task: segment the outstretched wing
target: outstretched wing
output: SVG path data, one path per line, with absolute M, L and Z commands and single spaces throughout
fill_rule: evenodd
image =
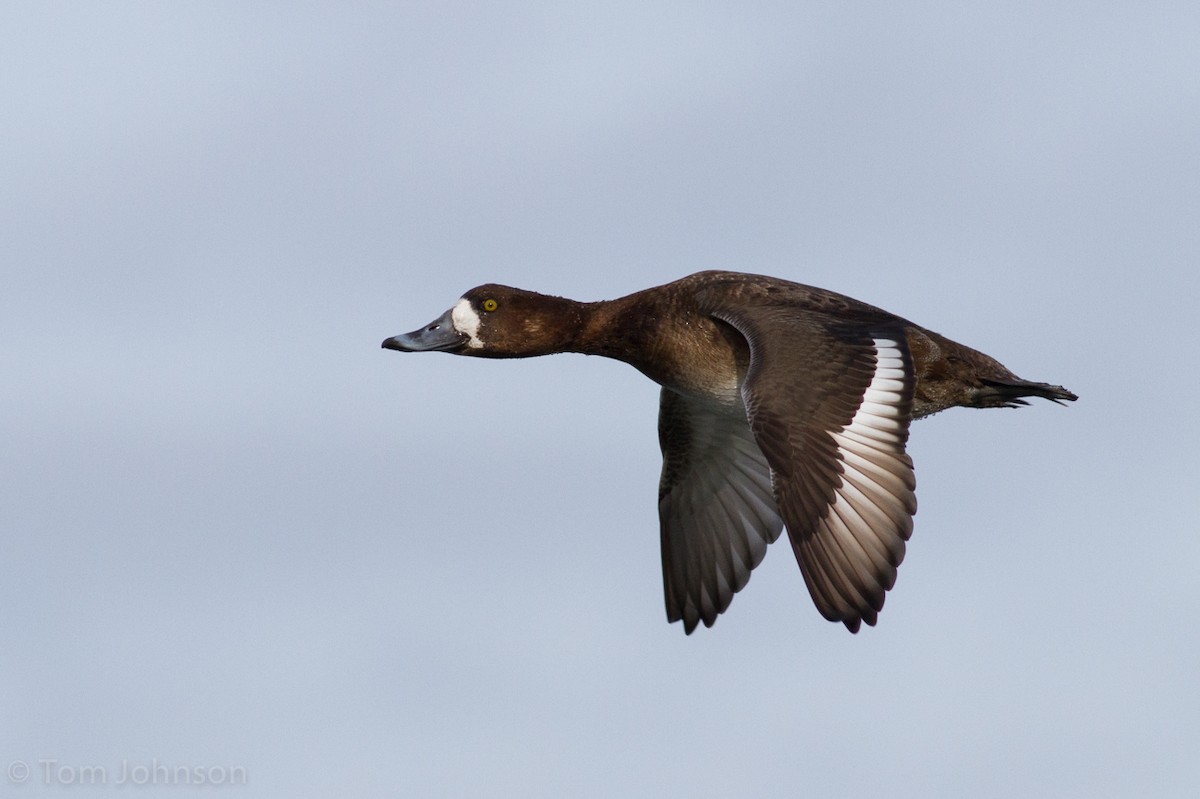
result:
M 752 360 L 741 390 L 753 434 L 772 471 L 774 493 L 808 589 L 822 615 L 856 632 L 863 621 L 872 626 L 896 577 L 916 511 L 915 482 L 911 460 L 905 452 L 915 379 L 903 329 L 886 318 L 853 323 L 817 312 L 798 314 L 785 305 L 749 305 L 735 309 L 713 309 L 712 314 L 740 331 L 748 341 Z
M 763 560 L 768 544 L 777 539 L 783 527 L 772 492 L 769 467 L 753 436 L 743 408 L 709 404 L 663 387 L 660 402 L 659 434 L 664 460 L 659 496 L 659 506 L 664 587 L 668 621 L 683 620 L 686 633 L 691 633 L 700 621 L 710 627 L 749 579 L 751 570 Z

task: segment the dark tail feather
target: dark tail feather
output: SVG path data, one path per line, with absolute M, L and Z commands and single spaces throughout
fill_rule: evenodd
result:
M 1029 404 L 1022 397 L 1041 397 L 1059 404 L 1078 399 L 1077 395 L 1060 386 L 1017 379 L 1007 380 L 982 379 L 982 387 L 975 391 L 976 399 L 980 407 L 1017 407 Z

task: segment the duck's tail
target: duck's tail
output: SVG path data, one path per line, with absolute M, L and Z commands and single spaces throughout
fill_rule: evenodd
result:
M 1079 399 L 1077 395 L 1060 386 L 1044 383 L 1022 380 L 1015 377 L 1011 379 L 981 379 L 981 386 L 973 392 L 977 407 L 1017 407 L 1030 404 L 1023 397 L 1041 397 L 1059 404 Z

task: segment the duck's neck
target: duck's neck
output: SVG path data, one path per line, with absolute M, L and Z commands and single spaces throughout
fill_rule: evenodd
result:
M 654 316 L 636 312 L 630 307 L 629 296 L 613 300 L 574 304 L 578 326 L 569 351 L 612 358 L 632 363 L 634 354 L 644 349 L 650 329 L 647 325 Z
M 491 357 L 531 357 L 564 352 L 589 352 L 590 338 L 593 326 L 594 306 L 601 303 L 586 303 L 560 297 L 527 293 L 536 298 L 536 304 L 521 309 L 523 330 L 511 348 L 505 348 Z M 523 299 L 524 294 L 516 299 Z

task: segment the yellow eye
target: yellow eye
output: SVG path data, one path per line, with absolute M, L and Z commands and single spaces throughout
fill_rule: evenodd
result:
M 483 300 L 482 307 L 484 311 L 491 312 L 497 309 L 498 305 L 497 300 L 490 298 Z

